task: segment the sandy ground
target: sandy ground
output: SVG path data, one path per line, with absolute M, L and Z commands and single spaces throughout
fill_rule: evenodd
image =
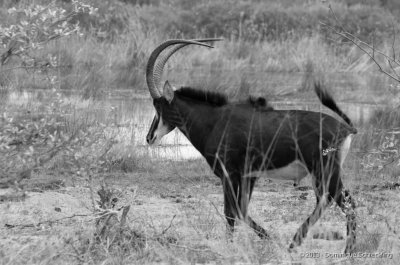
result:
M 255 190 L 250 206 L 250 216 L 270 232 L 271 240 L 262 241 L 244 224 L 239 224 L 232 241 L 226 238 L 223 205 L 222 189 L 218 179 L 198 165 L 189 176 L 181 176 L 185 170 L 175 165 L 167 165 L 165 170 L 154 172 L 142 172 L 103 176 L 90 185 L 84 180 L 72 181 L 64 180 L 62 185 L 55 187 L 31 184 L 38 182 L 53 182 L 54 178 L 37 176 L 30 180 L 24 199 L 4 200 L 0 203 L 0 264 L 14 264 L 91 263 L 89 259 L 79 258 L 79 250 L 72 249 L 80 243 L 71 243 L 93 235 L 95 219 L 93 214 L 92 199 L 98 200 L 97 195 L 91 196 L 91 190 L 97 191 L 101 182 L 118 191 L 118 206 L 131 205 L 127 221 L 129 226 L 150 238 L 156 234 L 173 238 L 169 244 L 153 248 L 150 242 L 144 248 L 148 254 L 144 259 L 142 255 L 137 263 L 223 263 L 228 264 L 233 262 L 270 264 L 300 262 L 307 264 L 334 263 L 360 263 L 381 264 L 382 259 L 364 258 L 350 260 L 345 258 L 326 258 L 327 253 L 342 253 L 345 245 L 345 218 L 337 207 L 332 206 L 309 232 L 302 246 L 293 253 L 288 253 L 287 248 L 298 227 L 313 210 L 315 202 L 314 194 L 305 180 L 303 191 L 294 189 L 290 183 L 274 182 L 260 180 Z M 393 253 L 392 259 L 385 259 L 385 264 L 394 264 L 399 257 L 400 243 L 400 209 L 397 204 L 400 200 L 399 189 L 388 189 L 377 186 L 360 185 L 353 193 L 357 201 L 358 229 L 358 251 L 368 253 Z M 2 190 L 0 195 L 18 193 L 14 190 Z M 119 263 L 109 258 L 105 264 Z

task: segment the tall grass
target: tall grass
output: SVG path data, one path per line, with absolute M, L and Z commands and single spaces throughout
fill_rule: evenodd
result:
M 270 82 L 269 74 L 290 73 L 302 73 L 307 71 L 307 64 L 311 63 L 316 71 L 323 74 L 346 72 L 361 74 L 375 70 L 372 60 L 360 60 L 360 54 L 351 48 L 348 53 L 340 52 L 323 41 L 321 36 L 317 35 L 296 40 L 276 41 L 252 43 L 227 40 L 215 44 L 215 49 L 208 49 L 200 47 L 187 47 L 172 57 L 165 71 L 165 75 L 177 85 L 188 85 L 221 91 L 234 95 L 245 83 L 252 88 L 250 92 L 259 92 L 265 90 L 265 83 Z M 146 91 L 145 80 L 145 67 L 148 56 L 153 48 L 161 41 L 158 36 L 150 36 L 136 39 L 128 36 L 112 43 L 98 41 L 94 38 L 87 38 L 73 37 L 55 42 L 48 46 L 46 51 L 58 57 L 58 68 L 52 73 L 58 77 L 58 87 L 63 90 L 69 90 L 78 92 L 85 98 L 101 98 L 111 90 L 128 88 L 140 93 Z M 5 86 L 20 89 L 48 88 L 46 83 L 47 74 L 35 72 L 30 72 L 20 69 L 9 73 L 4 81 Z
M 293 3 L 277 1 L 237 1 L 221 0 L 219 1 L 191 1 L 190 6 L 179 1 L 174 4 L 166 4 L 162 2 L 157 6 L 144 6 L 141 15 L 145 23 L 155 25 L 163 31 L 178 36 L 220 36 L 227 38 L 243 39 L 253 41 L 258 41 L 294 38 L 308 36 L 320 30 L 320 21 L 326 21 L 331 18 L 326 5 L 320 1 L 297 1 Z M 360 34 L 364 39 L 374 35 L 376 38 L 389 35 L 387 30 L 396 19 L 389 11 L 377 5 L 362 4 L 350 5 L 342 1 L 332 3 L 332 7 L 337 13 L 340 19 L 350 32 Z
M 337 45 L 332 42 L 333 37 L 326 29 L 322 29 L 319 22 L 331 19 L 327 6 L 317 1 L 304 1 L 297 3 L 273 1 L 191 1 L 190 5 L 184 1 L 172 1 L 166 2 L 151 1 L 152 5 L 132 5 L 111 1 L 94 3 L 99 9 L 98 16 L 89 17 L 85 14 L 77 18 L 86 32 L 86 36 L 65 38 L 48 44 L 37 56 L 55 55 L 58 60 L 58 66 L 56 70 L 48 69 L 46 71 L 6 70 L 18 66 L 18 58 L 2 68 L 1 73 L 3 77 L 0 86 L 16 89 L 48 88 L 45 81 L 54 74 L 59 78 L 58 87 L 65 90 L 77 90 L 85 98 L 101 98 L 111 90 L 125 88 L 140 91 L 145 89 L 144 70 L 149 54 L 158 43 L 169 38 L 186 38 L 224 36 L 225 42 L 216 43 L 213 50 L 197 47 L 186 48 L 173 57 L 167 71 L 169 78 L 183 84 L 222 90 L 233 96 L 245 85 L 252 87 L 253 91 L 261 91 L 269 73 L 297 73 L 305 72 L 307 63 L 312 63 L 317 71 L 324 73 L 348 72 L 357 73 L 369 73 L 377 70 L 372 61 L 355 48 Z M 377 39 L 392 34 L 391 25 L 397 21 L 389 11 L 377 5 L 347 4 L 340 2 L 332 4 L 341 22 L 351 31 L 366 40 L 372 33 Z M 384 43 L 380 46 L 390 53 L 391 45 Z M 1 11 L 13 5 L 7 2 L 2 5 Z M 263 77 L 257 81 L 252 77 L 254 72 Z M 3 23 L 10 24 L 12 20 L 3 19 Z M 366 14 L 373 14 L 374 19 L 369 18 Z M 67 3 L 59 3 L 67 7 Z

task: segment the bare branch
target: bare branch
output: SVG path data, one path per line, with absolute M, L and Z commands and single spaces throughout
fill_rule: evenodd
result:
M 395 67 L 400 66 L 400 62 L 396 61 L 395 53 L 392 57 L 383 52 L 376 49 L 375 44 L 375 39 L 374 37 L 371 45 L 361 40 L 357 37 L 346 30 L 339 20 L 332 8 L 329 4 L 329 10 L 332 15 L 337 23 L 338 27 L 332 26 L 323 22 L 319 22 L 324 26 L 331 30 L 336 34 L 345 39 L 349 41 L 359 49 L 371 59 L 378 68 L 379 71 L 394 80 L 400 83 L 400 75 L 396 71 Z M 388 62 L 391 71 L 386 71 L 378 61 L 376 57 L 377 54 L 385 58 Z M 392 49 L 394 53 L 395 34 L 392 45 Z
M 394 47 L 396 39 L 396 31 L 394 26 L 392 23 L 393 33 L 393 39 L 391 49 L 392 47 L 393 61 L 397 62 L 396 61 L 396 55 Z
M 331 26 L 324 23 L 321 24 L 329 28 L 335 32 L 338 35 L 343 37 L 351 42 L 362 51 L 372 59 L 374 63 L 378 66 L 380 72 L 381 72 L 387 75 L 398 82 L 400 82 L 400 79 L 399 79 L 392 74 L 388 73 L 388 72 L 383 70 L 382 66 L 377 61 L 374 57 L 374 54 L 372 54 L 364 48 L 355 40 L 354 40 L 348 36 L 347 37 L 347 33 L 344 33 L 339 31 L 335 28 Z
M 400 76 L 397 72 L 392 63 L 392 61 L 388 60 L 387 60 L 391 70 L 392 70 L 392 71 L 396 76 L 396 78 L 400 80 Z

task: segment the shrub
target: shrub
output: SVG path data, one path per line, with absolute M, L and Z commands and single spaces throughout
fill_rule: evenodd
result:
M 3 65 L 10 61 L 12 57 L 18 57 L 20 66 L 22 68 L 40 72 L 47 76 L 47 85 L 53 89 L 52 95 L 36 107 L 39 113 L 33 113 L 19 108 L 15 109 L 8 106 L 2 110 L 0 138 L 0 187 L 11 186 L 25 178 L 29 178 L 32 172 L 43 166 L 57 156 L 63 156 L 65 162 L 70 164 L 70 170 L 87 174 L 97 169 L 97 165 L 102 161 L 97 158 L 105 153 L 92 152 L 94 148 L 104 147 L 106 153 L 111 147 L 113 140 L 108 141 L 104 134 L 102 124 L 94 127 L 88 126 L 87 120 L 76 120 L 72 123 L 66 118 L 71 110 L 63 101 L 61 94 L 57 90 L 57 76 L 49 74 L 49 70 L 55 69 L 57 65 L 57 58 L 50 53 L 40 53 L 46 44 L 56 39 L 65 37 L 79 32 L 79 27 L 70 20 L 77 14 L 86 12 L 90 13 L 94 11 L 92 7 L 73 0 L 73 9 L 69 12 L 52 4 L 47 6 L 33 5 L 23 9 L 12 8 L 8 11 L 21 19 L 17 24 L 0 28 L 0 40 L 7 49 L 1 56 L 1 64 Z

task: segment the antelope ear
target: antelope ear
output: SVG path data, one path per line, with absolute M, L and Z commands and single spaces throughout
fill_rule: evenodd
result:
M 171 103 L 174 97 L 174 92 L 173 88 L 168 81 L 166 81 L 163 88 L 163 95 L 169 103 Z

